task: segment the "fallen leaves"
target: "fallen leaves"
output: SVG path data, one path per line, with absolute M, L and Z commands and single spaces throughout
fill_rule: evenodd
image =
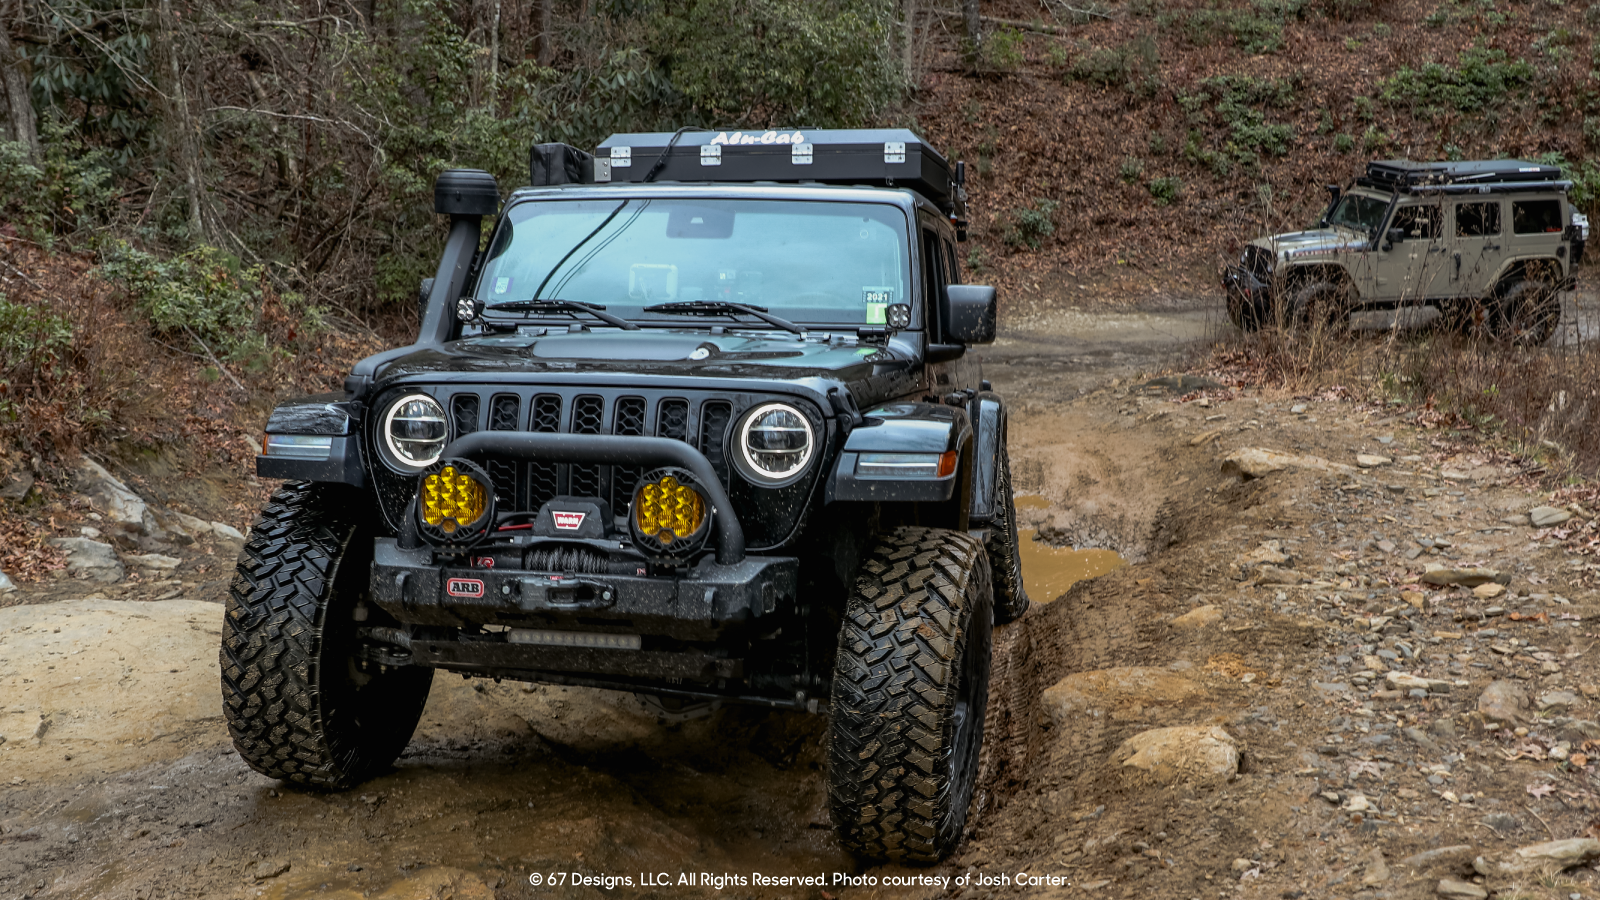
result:
M 1531 784 L 1526 786 L 1527 793 L 1536 798 L 1542 798 L 1554 793 L 1555 789 L 1553 785 L 1549 784 Z

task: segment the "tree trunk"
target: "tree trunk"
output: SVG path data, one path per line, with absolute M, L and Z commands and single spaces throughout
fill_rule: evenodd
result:
M 160 0 L 157 12 L 158 47 L 165 65 L 156 67 L 168 81 L 163 90 L 166 109 L 165 141 L 170 165 L 182 183 L 188 204 L 188 220 L 191 242 L 205 241 L 206 235 L 202 215 L 203 186 L 200 165 L 197 128 L 192 117 L 179 58 L 180 39 L 177 30 L 180 22 L 172 13 L 170 0 Z
M 962 8 L 965 21 L 966 35 L 974 53 L 981 47 L 981 23 L 979 7 L 979 0 L 962 0 Z
M 6 22 L 0 20 L 0 140 L 21 142 L 25 146 L 31 159 L 37 162 L 42 152 L 37 133 L 35 114 L 32 106 L 25 63 L 15 52 L 9 36 Z
M 553 60 L 554 51 L 552 14 L 553 0 L 535 0 L 536 62 L 541 66 L 549 66 Z M 588 2 L 584 3 L 584 10 L 588 9 Z
M 493 14 L 490 32 L 490 55 L 489 104 L 492 108 L 497 106 L 498 92 L 498 72 L 500 49 L 500 37 L 502 6 L 501 0 L 493 0 Z
M 904 0 L 903 11 L 903 75 L 906 85 L 915 90 L 918 81 L 916 71 L 916 30 L 917 0 Z

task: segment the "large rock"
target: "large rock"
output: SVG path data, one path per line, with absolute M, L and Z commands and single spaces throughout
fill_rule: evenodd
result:
M 1084 715 L 1101 715 L 1108 711 L 1115 713 L 1125 708 L 1156 706 L 1175 706 L 1188 702 L 1204 691 L 1202 687 L 1165 669 L 1142 667 L 1119 667 L 1110 669 L 1075 673 L 1067 676 L 1045 691 L 1041 698 L 1042 707 L 1055 723 L 1064 729 L 1074 729 Z
M 1485 900 L 1488 896 L 1488 890 L 1480 885 L 1452 878 L 1445 878 L 1440 880 L 1436 888 L 1436 893 L 1446 900 Z
M 1126 777 L 1163 783 L 1216 781 L 1230 778 L 1238 771 L 1239 753 L 1234 738 L 1221 728 L 1216 726 L 1176 726 L 1145 731 L 1123 742 L 1114 755 Z
M 1502 584 L 1509 583 L 1510 575 L 1491 568 L 1464 568 L 1452 567 L 1436 564 L 1428 564 L 1420 578 L 1422 583 L 1440 586 L 1457 585 L 1472 587 L 1491 582 Z
M 4 572 L 0 570 L 0 595 L 10 593 L 17 590 L 16 586 L 8 575 Z
M 1402 860 L 1401 865 L 1419 872 L 1471 872 L 1472 860 L 1477 854 L 1471 845 L 1451 845 L 1417 853 Z
M 148 506 L 141 498 L 94 461 L 84 458 L 80 462 L 76 477 L 77 487 L 91 502 L 93 506 L 111 520 L 145 529 L 150 523 Z
M 1488 685 L 1477 700 L 1477 709 L 1487 727 L 1510 727 L 1526 720 L 1529 703 L 1527 695 L 1517 683 L 1505 680 L 1497 680 Z
M 1355 467 L 1328 461 L 1319 457 L 1290 454 L 1263 448 L 1243 448 L 1232 453 L 1223 461 L 1222 470 L 1224 474 L 1239 477 L 1243 479 L 1258 478 L 1276 471 L 1292 468 L 1308 469 L 1330 473 L 1345 474 L 1357 471 Z
M 1546 842 L 1520 847 L 1499 864 L 1500 871 L 1510 874 L 1550 874 L 1600 858 L 1600 841 L 1593 838 L 1573 838 Z
M 1218 607 L 1211 605 L 1202 605 L 1174 618 L 1169 624 L 1175 628 L 1186 629 L 1201 628 L 1219 621 L 1223 618 L 1223 612 Z
M 1536 527 L 1552 527 L 1563 524 L 1572 518 L 1572 513 L 1563 509 L 1547 506 L 1538 506 L 1529 511 L 1528 515 L 1532 525 Z
M 82 537 L 49 538 L 46 544 L 62 549 L 67 556 L 67 571 L 70 576 L 105 583 L 113 583 L 121 580 L 127 573 L 113 546 Z

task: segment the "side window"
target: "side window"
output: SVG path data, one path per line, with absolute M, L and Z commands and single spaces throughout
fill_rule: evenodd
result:
M 959 257 L 953 244 L 947 239 L 942 242 L 947 262 L 948 284 L 965 284 L 959 265 Z
M 943 254 L 937 234 L 933 230 L 924 228 L 921 233 L 923 281 L 926 308 L 931 334 L 942 335 L 945 316 L 944 301 L 944 287 L 946 283 Z
M 1441 236 L 1442 214 L 1442 207 L 1436 204 L 1419 204 L 1399 207 L 1395 213 L 1390 228 L 1401 228 L 1409 239 L 1431 239 Z
M 1519 234 L 1559 233 L 1562 229 L 1560 200 L 1517 201 L 1512 204 L 1514 233 Z
M 1482 203 L 1465 203 L 1457 205 L 1455 209 L 1455 233 L 1457 237 L 1495 236 L 1501 233 L 1500 216 L 1500 204 L 1496 201 Z

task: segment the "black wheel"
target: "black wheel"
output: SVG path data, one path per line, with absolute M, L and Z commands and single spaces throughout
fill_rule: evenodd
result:
M 1269 318 L 1265 305 L 1238 291 L 1229 291 L 1227 297 L 1227 309 L 1229 317 L 1233 324 L 1243 332 L 1252 333 L 1268 324 Z
M 1342 285 L 1324 281 L 1310 283 L 1296 290 L 1292 302 L 1295 323 L 1301 327 L 1336 333 L 1348 330 L 1350 312 L 1347 291 Z
M 1469 338 L 1482 338 L 1490 335 L 1491 307 L 1482 298 L 1470 297 L 1442 303 L 1439 307 L 1440 315 L 1437 325 L 1440 329 Z
M 1558 325 L 1561 313 L 1559 292 L 1546 283 L 1532 280 L 1517 280 L 1502 290 L 1490 309 L 1490 327 L 1496 339 L 1520 346 L 1540 346 L 1549 340 Z
M 990 529 L 985 547 L 990 567 L 994 598 L 994 624 L 1006 624 L 1019 618 L 1029 609 L 1030 601 L 1025 591 L 1020 559 L 1020 538 L 1017 526 L 1006 442 L 1002 434 L 997 462 L 996 497 L 1004 506 L 1003 512 Z
M 348 489 L 302 482 L 285 484 L 264 507 L 240 556 L 226 608 L 220 656 L 224 715 L 236 748 L 249 765 L 261 774 L 331 791 L 348 788 L 386 770 L 407 744 L 419 719 L 431 685 L 432 669 L 413 666 L 384 667 L 358 659 L 356 607 L 367 591 L 372 553 L 372 533 L 362 525 L 361 503 Z M 366 624 L 389 624 L 373 608 Z
M 961 840 L 975 784 L 987 702 L 993 617 L 990 570 L 982 544 L 965 533 L 942 529 L 905 527 L 881 539 L 864 564 L 844 613 L 830 703 L 829 795 L 832 815 L 841 843 L 851 852 L 867 859 L 931 865 L 948 855 Z

